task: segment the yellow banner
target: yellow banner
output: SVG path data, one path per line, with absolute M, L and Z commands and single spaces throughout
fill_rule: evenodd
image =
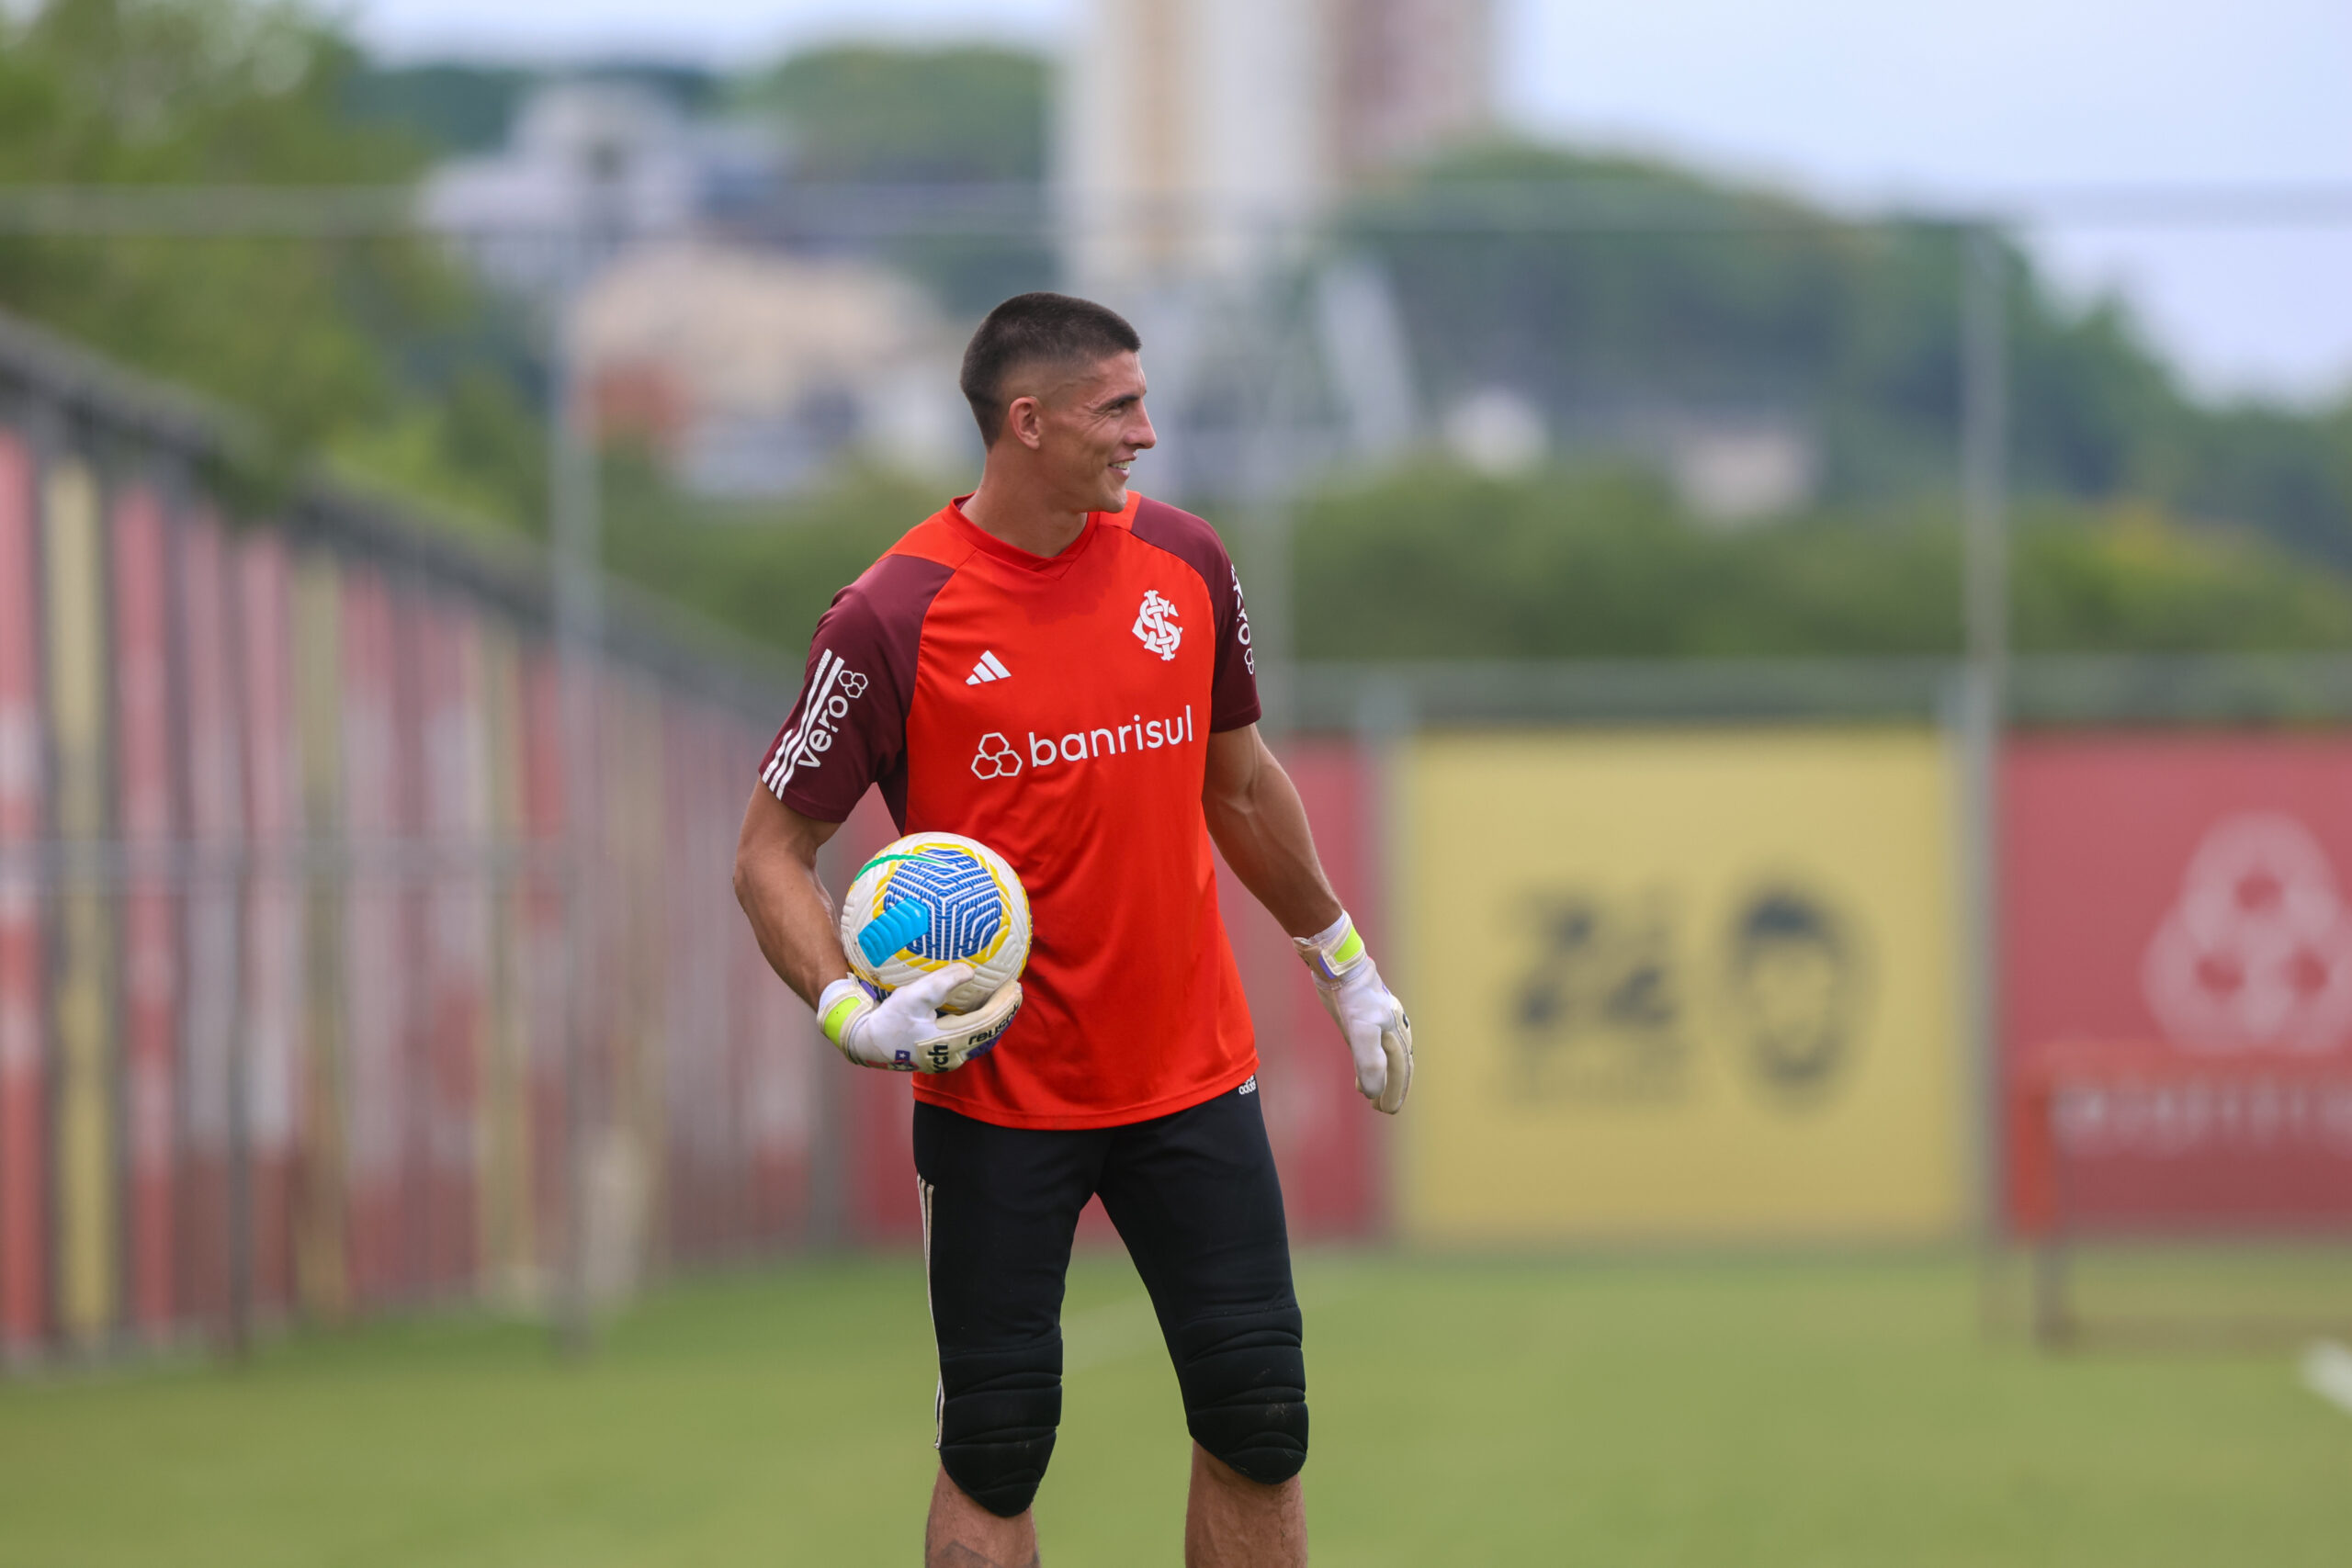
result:
M 62 1326 L 76 1338 L 95 1341 L 109 1330 L 119 1313 L 119 1059 L 114 1014 L 115 964 L 113 905 L 101 883 L 69 882 L 59 902 L 54 1005 L 58 1077 L 56 1107 L 58 1312 Z M 69 840 L 99 841 L 108 835 L 107 654 L 105 635 L 105 577 L 100 494 L 88 467 L 70 458 L 51 468 L 45 485 L 49 671 L 58 834 Z
M 1927 732 L 1775 730 L 1431 738 L 1409 753 L 1407 896 L 1418 1073 L 1405 1123 L 1400 1212 L 1411 1237 L 1446 1243 L 1854 1240 L 1949 1235 L 1963 1216 L 1964 1105 L 1957 1012 L 1951 765 L 1941 741 Z
M 525 878 L 512 874 L 494 885 L 490 963 L 491 996 L 486 1059 L 477 1105 L 476 1163 L 481 1281 L 486 1291 L 525 1300 L 536 1251 L 532 1223 L 527 1008 L 523 989 L 519 932 L 525 931 L 528 895 Z M 521 652 L 511 628 L 487 616 L 479 621 L 478 689 L 487 775 L 489 831 L 499 845 L 520 845 L 526 835 L 522 750 L 523 723 Z
M 306 1001 L 301 1141 L 303 1178 L 298 1189 L 293 1230 L 296 1293 L 304 1308 L 329 1320 L 344 1316 L 351 1308 L 348 1226 L 345 1010 L 344 990 L 345 878 L 311 878 L 307 884 L 304 912 Z M 295 734 L 300 761 L 304 832 L 311 843 L 324 845 L 344 840 L 344 656 L 340 573 L 333 558 L 322 552 L 298 558 L 293 574 L 291 609 Z

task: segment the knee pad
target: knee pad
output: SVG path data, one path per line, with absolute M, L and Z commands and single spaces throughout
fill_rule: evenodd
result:
M 991 1514 L 1010 1518 L 1028 1509 L 1042 1481 L 1054 1447 L 1061 1406 L 1061 1342 L 1057 1333 L 1013 1349 L 974 1352 L 942 1359 L 936 1443 L 944 1470 L 960 1489 Z
M 1264 1311 L 1197 1319 L 1180 1326 L 1171 1337 L 1191 1437 L 1204 1450 L 1250 1481 L 1272 1485 L 1296 1475 L 1306 1461 L 1309 1417 L 1305 1398 L 1301 1313 L 1295 1304 Z

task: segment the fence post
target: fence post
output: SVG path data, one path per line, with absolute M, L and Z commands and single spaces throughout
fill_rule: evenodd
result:
M 1363 881 L 1371 891 L 1389 979 L 1408 998 L 1416 990 L 1408 915 L 1408 812 L 1404 778 L 1410 739 L 1417 720 L 1412 694 L 1402 681 L 1376 675 L 1362 682 L 1356 694 L 1355 739 L 1363 784 L 1362 846 L 1367 862 Z M 1396 1153 L 1399 1144 L 1391 1127 L 1376 1129 L 1382 1158 L 1369 1229 L 1379 1237 L 1394 1238 L 1404 1176 Z
M 2000 762 L 2007 703 L 2009 586 L 2007 530 L 2007 366 L 2002 242 L 1995 230 L 1979 226 L 1961 236 L 1962 442 L 1964 527 L 1962 603 L 1965 640 L 1961 710 L 1963 807 L 1966 834 L 1962 876 L 1967 906 L 1967 984 L 1975 1140 L 1977 1224 L 1985 1269 L 1991 1269 L 2002 1233 L 2005 1151 L 2000 1115 L 2004 1079 L 2000 1031 L 1999 937 Z

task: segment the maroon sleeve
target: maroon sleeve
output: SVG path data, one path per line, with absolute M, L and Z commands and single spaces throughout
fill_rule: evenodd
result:
M 1216 613 L 1215 630 L 1216 641 L 1209 728 L 1214 733 L 1257 723 L 1261 716 L 1250 626 L 1238 575 L 1219 536 L 1206 520 L 1147 498 L 1139 503 L 1132 529 L 1138 539 L 1181 558 L 1202 577 Z
M 836 596 L 816 628 L 800 694 L 761 762 L 761 782 L 782 804 L 812 819 L 837 823 L 846 818 L 869 786 L 903 774 L 905 717 L 911 703 L 922 626 L 931 601 L 951 574 L 951 569 L 916 556 L 888 555 Z

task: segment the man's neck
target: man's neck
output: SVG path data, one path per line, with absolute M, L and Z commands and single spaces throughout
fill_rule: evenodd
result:
M 988 534 L 1035 556 L 1053 558 L 1076 542 L 1084 529 L 1089 513 L 1058 509 L 1044 497 L 1024 493 L 1024 487 L 1006 481 L 1003 476 L 984 473 L 981 484 L 961 506 L 965 516 Z

